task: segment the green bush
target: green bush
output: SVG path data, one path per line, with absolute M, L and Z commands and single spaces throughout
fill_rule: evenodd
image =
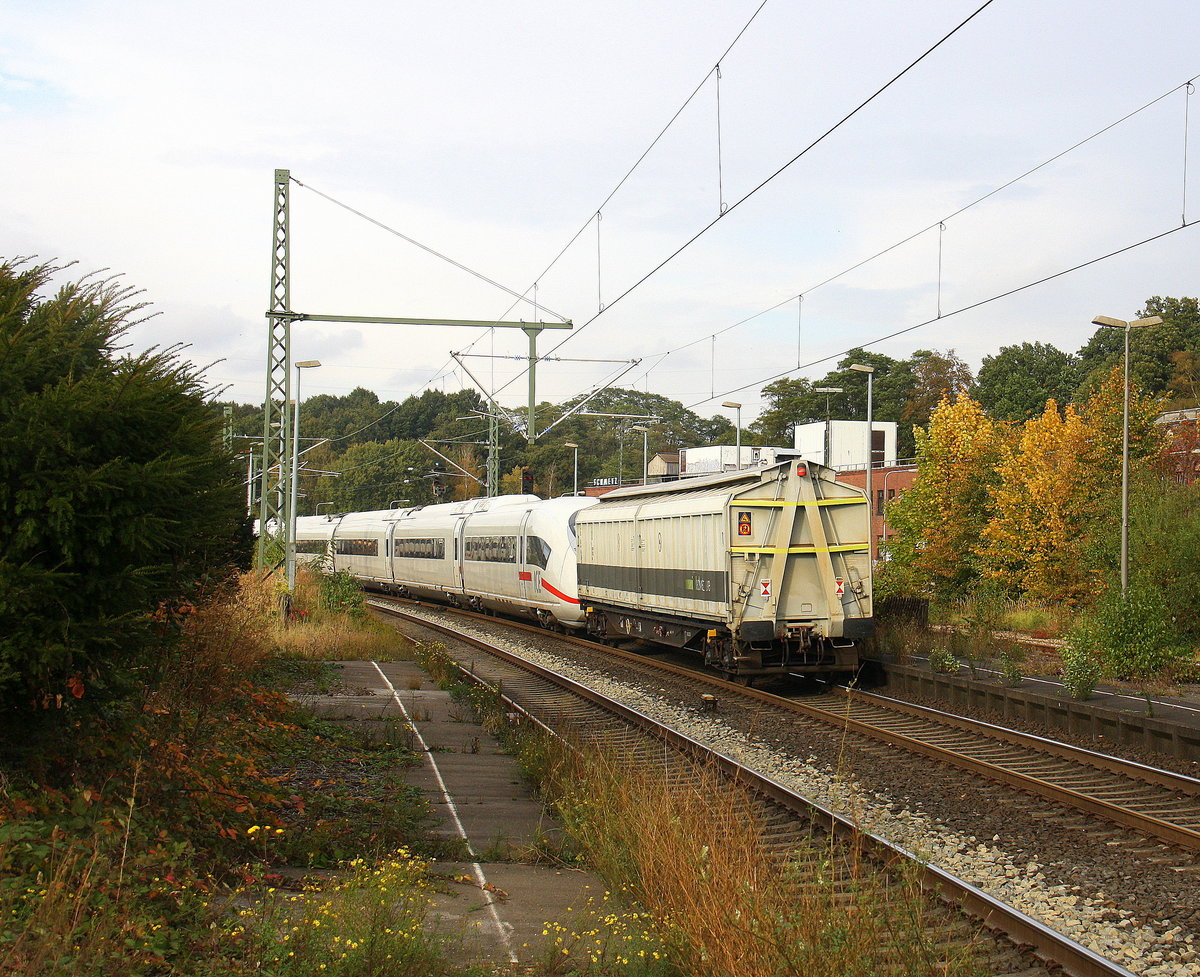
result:
M 1060 656 L 1062 664 L 1061 678 L 1064 686 L 1072 697 L 1077 700 L 1085 700 L 1091 697 L 1101 676 L 1101 664 L 1093 652 L 1068 644 L 1062 650 Z
M 320 573 L 319 604 L 322 609 L 349 612 L 354 615 L 364 613 L 365 606 L 363 593 L 356 579 L 346 570 Z
M 1082 615 L 1068 634 L 1068 644 L 1080 653 L 1092 656 L 1100 665 L 1104 675 L 1146 683 L 1166 676 L 1167 671 L 1185 654 L 1178 644 L 1178 635 L 1167 604 L 1159 589 L 1134 580 L 1125 594 L 1114 588 L 1103 594 L 1093 607 Z
M 1130 542 L 1129 565 L 1136 580 L 1152 587 L 1161 595 L 1173 618 L 1172 629 L 1185 641 L 1200 646 L 1200 602 L 1195 598 L 1200 591 L 1200 501 L 1200 481 L 1187 485 L 1143 476 L 1131 486 L 1130 511 Z M 1114 543 L 1113 564 L 1117 561 Z
M 243 494 L 231 455 L 222 442 L 222 419 L 193 367 L 178 358 L 176 349 L 126 353 L 125 334 L 141 315 L 134 290 L 95 280 L 65 286 L 49 299 L 40 295 L 59 268 L 0 260 L 0 621 L 0 708 L 24 712 L 26 719 L 7 722 L 0 735 L 22 744 L 35 717 L 67 716 L 70 703 L 110 701 L 123 696 L 158 659 L 154 644 L 171 635 L 205 589 L 248 553 Z
M 1002 681 L 1006 686 L 1014 688 L 1020 686 L 1024 677 L 1022 667 L 1025 655 L 1022 650 L 1009 647 L 1002 652 L 998 661 Z
M 959 671 L 961 664 L 957 657 L 946 646 L 938 646 L 929 651 L 928 662 L 932 671 L 943 673 L 952 674 Z

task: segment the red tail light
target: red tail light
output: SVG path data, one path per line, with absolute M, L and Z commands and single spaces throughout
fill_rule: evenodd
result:
M 808 472 L 808 466 L 802 463 L 797 465 L 796 470 L 796 475 L 799 477 L 803 477 L 807 476 Z

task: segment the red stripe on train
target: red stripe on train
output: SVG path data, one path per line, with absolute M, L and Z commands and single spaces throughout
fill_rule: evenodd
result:
M 553 595 L 566 602 L 577 605 L 581 602 L 578 599 L 570 597 L 549 584 L 543 576 L 541 582 L 541 586 Z

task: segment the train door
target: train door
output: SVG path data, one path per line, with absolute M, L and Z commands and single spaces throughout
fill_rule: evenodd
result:
M 464 570 L 465 552 L 465 528 L 466 516 L 461 516 L 456 519 L 452 535 L 453 557 L 453 589 L 458 592 L 465 592 Z
M 528 562 L 530 549 L 528 538 L 528 530 L 532 515 L 531 511 L 527 511 L 522 515 L 517 543 L 516 566 L 518 581 L 518 594 L 523 602 L 536 602 L 540 581 L 535 580 L 535 574 L 540 574 L 539 567 Z
M 387 524 L 384 541 L 385 567 L 385 577 L 389 583 L 395 584 L 396 580 L 395 567 L 395 534 L 398 523 L 394 521 Z
M 653 530 L 653 524 L 648 525 L 642 521 L 641 514 L 644 504 L 636 506 L 632 525 L 633 531 L 632 543 L 633 549 L 632 558 L 634 569 L 634 584 L 639 604 L 644 603 L 645 586 L 647 574 L 645 565 L 649 554 L 645 534 Z

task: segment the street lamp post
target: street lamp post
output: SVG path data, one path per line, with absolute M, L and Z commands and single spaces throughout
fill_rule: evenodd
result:
M 827 412 L 823 456 L 823 465 L 830 467 L 831 439 L 831 395 L 844 393 L 844 389 L 839 387 L 815 387 L 812 392 L 826 395 L 827 407 Z
M 741 445 L 741 409 L 743 405 L 738 402 L 726 401 L 721 403 L 723 407 L 736 410 L 736 444 L 737 470 L 741 470 L 742 466 Z
M 868 506 L 869 551 L 875 556 L 874 523 L 875 506 L 872 487 L 873 450 L 873 375 L 876 369 L 872 366 L 861 364 L 851 364 L 849 368 L 855 371 L 867 374 L 868 381 L 867 406 L 866 444 L 866 473 L 865 484 Z
M 290 495 L 288 507 L 288 521 L 286 545 L 286 566 L 287 588 L 289 595 L 294 593 L 296 564 L 296 525 L 298 496 L 300 389 L 300 378 L 302 369 L 321 367 L 320 360 L 307 360 L 294 363 L 297 373 L 294 408 L 292 458 L 292 469 L 290 475 Z
M 574 454 L 573 465 L 573 496 L 578 496 L 578 456 L 579 444 L 572 442 L 565 442 L 563 446 L 573 449 Z
M 1154 316 L 1128 321 L 1105 316 L 1097 316 L 1092 320 L 1095 325 L 1124 329 L 1124 380 L 1121 523 L 1120 564 L 1121 589 L 1123 598 L 1128 591 L 1128 532 L 1129 470 L 1129 402 L 1130 380 L 1130 332 L 1132 328 L 1162 324 L 1162 317 Z

